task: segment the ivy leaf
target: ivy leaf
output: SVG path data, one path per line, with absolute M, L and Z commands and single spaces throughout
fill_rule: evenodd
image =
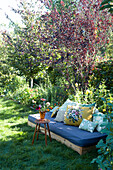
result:
M 102 1 L 101 5 L 103 5 L 110 2 L 112 0 L 106 0 Z
M 107 8 L 111 8 L 113 5 L 107 4 L 109 5 L 105 5 L 99 9 L 102 10 Z
M 95 157 L 91 162 L 91 163 L 95 163 L 97 159 Z
M 100 98 L 104 101 L 106 101 L 106 99 L 102 97 Z
M 113 104 L 112 103 L 108 103 L 107 102 L 108 106 L 112 106 L 113 108 Z
M 109 8 L 111 9 L 108 11 L 112 13 L 113 12 L 113 8 Z

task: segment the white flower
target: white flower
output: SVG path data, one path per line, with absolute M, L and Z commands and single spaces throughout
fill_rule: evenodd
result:
M 34 100 L 32 100 L 32 103 L 36 103 L 36 101 Z
M 47 107 L 50 106 L 50 103 L 48 102 L 46 103 Z

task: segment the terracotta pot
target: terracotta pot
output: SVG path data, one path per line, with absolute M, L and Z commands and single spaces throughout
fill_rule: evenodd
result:
M 40 115 L 40 119 L 44 119 L 45 117 L 45 115 L 46 111 L 39 111 Z

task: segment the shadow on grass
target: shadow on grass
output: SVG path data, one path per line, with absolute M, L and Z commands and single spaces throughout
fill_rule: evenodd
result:
M 92 170 L 97 169 L 97 165 L 96 164 L 92 164 L 90 163 L 92 159 L 96 157 L 97 155 L 96 150 L 81 156 L 76 152 L 57 141 L 52 139 L 51 143 L 48 136 L 47 138 L 47 142 L 48 144 L 49 145 L 45 146 L 45 136 L 42 134 L 39 135 L 39 139 L 40 140 L 36 141 L 36 137 L 33 146 L 32 144 L 32 140 L 34 132 L 34 128 L 31 127 L 27 125 L 27 122 L 22 124 L 18 124 L 15 126 L 11 126 L 11 129 L 14 130 L 16 129 L 20 133 L 13 136 L 7 136 L 7 141 L 0 141 L 1 159 L 0 158 L 2 167 L 6 168 L 10 166 L 10 169 L 37 169 L 51 169 L 60 169 L 64 170 L 66 169 L 73 170 L 77 169 L 78 170 L 82 169 L 83 170 L 87 170 L 85 169 Z
M 18 117 L 24 118 L 25 117 L 29 115 L 29 114 L 33 114 L 34 113 L 28 106 L 24 106 L 21 104 L 17 104 L 19 103 L 12 101 L 14 100 L 9 100 L 5 98 L 0 98 L 0 101 L 3 102 L 3 106 L 0 110 L 0 119 L 4 119 L 15 118 L 16 121 L 16 117 L 18 120 Z
M 83 170 L 87 170 L 85 169 L 92 170 L 97 169 L 97 168 L 96 164 L 90 164 L 91 160 L 96 156 L 96 153 L 93 151 L 90 153 L 81 156 L 77 153 L 58 142 L 54 140 L 52 140 L 52 144 L 47 137 L 48 143 L 47 147 L 46 145 L 45 147 L 45 138 L 43 134 L 40 134 L 38 142 L 37 143 L 36 139 L 33 145 L 31 144 L 34 130 L 31 130 L 29 126 L 27 129 L 28 131 L 24 133 L 15 135 L 13 136 L 8 136 L 7 141 L 0 141 L 0 162 L 1 168 L 8 169 L 6 168 L 13 169 L 36 169 L 38 168 L 39 170 L 42 169 L 46 170 L 51 169 L 60 169 L 64 170 L 66 169 L 73 170 L 77 169 L 78 170 L 82 169 Z M 20 128 L 23 127 L 21 124 Z M 26 131 L 26 129 L 23 130 Z

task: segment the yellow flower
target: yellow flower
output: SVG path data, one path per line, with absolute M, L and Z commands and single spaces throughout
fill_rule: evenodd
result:
M 107 109 L 103 109 L 103 112 L 107 111 L 105 110 Z
M 75 86 L 78 87 L 78 83 L 75 83 Z
M 91 92 L 90 90 L 90 94 L 93 94 L 92 90 Z
M 90 90 L 86 90 L 86 94 L 87 96 L 90 92 Z
M 86 95 L 91 94 L 93 94 L 93 92 L 89 90 L 86 90 Z

